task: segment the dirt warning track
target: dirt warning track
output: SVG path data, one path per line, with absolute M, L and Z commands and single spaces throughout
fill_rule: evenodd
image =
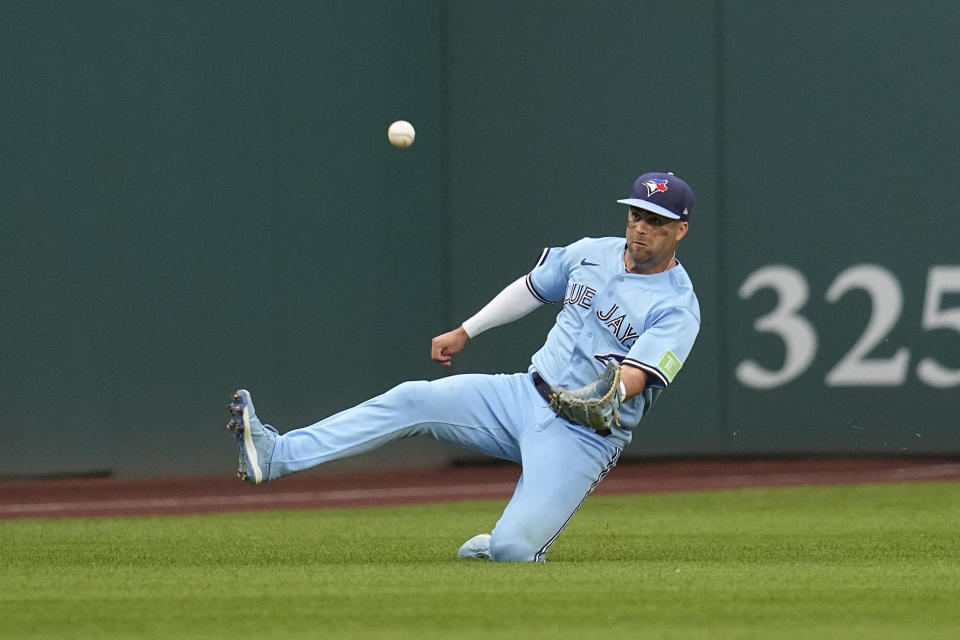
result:
M 192 514 L 277 509 L 302 509 L 409 504 L 481 499 L 510 499 L 521 469 L 513 464 L 492 464 L 423 471 L 331 473 L 310 472 L 258 487 L 248 485 L 231 477 L 130 479 L 96 478 L 18 479 L 0 481 L 0 519 Z M 619 464 L 595 491 L 595 495 L 678 492 L 717 489 L 925 481 L 960 481 L 960 458 L 809 458 L 805 459 L 723 459 L 630 461 Z

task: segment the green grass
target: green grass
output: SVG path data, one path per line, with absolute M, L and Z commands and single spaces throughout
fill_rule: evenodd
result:
M 549 563 L 512 565 L 455 560 L 458 544 L 475 533 L 490 529 L 504 503 L 489 501 L 425 506 L 170 517 L 0 521 L 0 637 L 5 638 L 382 638 L 815 638 L 956 638 L 960 632 L 960 482 L 891 485 L 727 491 L 589 499 L 548 554 Z

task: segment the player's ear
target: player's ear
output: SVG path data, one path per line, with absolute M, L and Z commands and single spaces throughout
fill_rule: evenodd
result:
M 679 242 L 686 234 L 689 228 L 689 223 L 686 221 L 682 221 L 677 225 L 676 240 Z

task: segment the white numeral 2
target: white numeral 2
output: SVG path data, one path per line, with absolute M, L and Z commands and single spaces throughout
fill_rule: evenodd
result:
M 903 296 L 899 282 L 890 272 L 880 266 L 863 264 L 851 267 L 839 274 L 826 292 L 827 301 L 834 303 L 850 290 L 855 288 L 865 290 L 870 296 L 872 304 L 872 313 L 865 331 L 851 349 L 826 376 L 825 381 L 828 386 L 896 386 L 905 383 L 910 354 L 907 348 L 902 347 L 888 359 L 868 359 L 867 355 L 883 340 L 898 321 L 903 307 Z

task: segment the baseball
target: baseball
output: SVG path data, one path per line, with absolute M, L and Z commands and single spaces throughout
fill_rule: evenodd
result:
M 413 144 L 415 137 L 415 130 L 410 122 L 403 120 L 399 120 L 392 123 L 388 129 L 388 139 L 393 146 L 400 148 L 406 148 Z

